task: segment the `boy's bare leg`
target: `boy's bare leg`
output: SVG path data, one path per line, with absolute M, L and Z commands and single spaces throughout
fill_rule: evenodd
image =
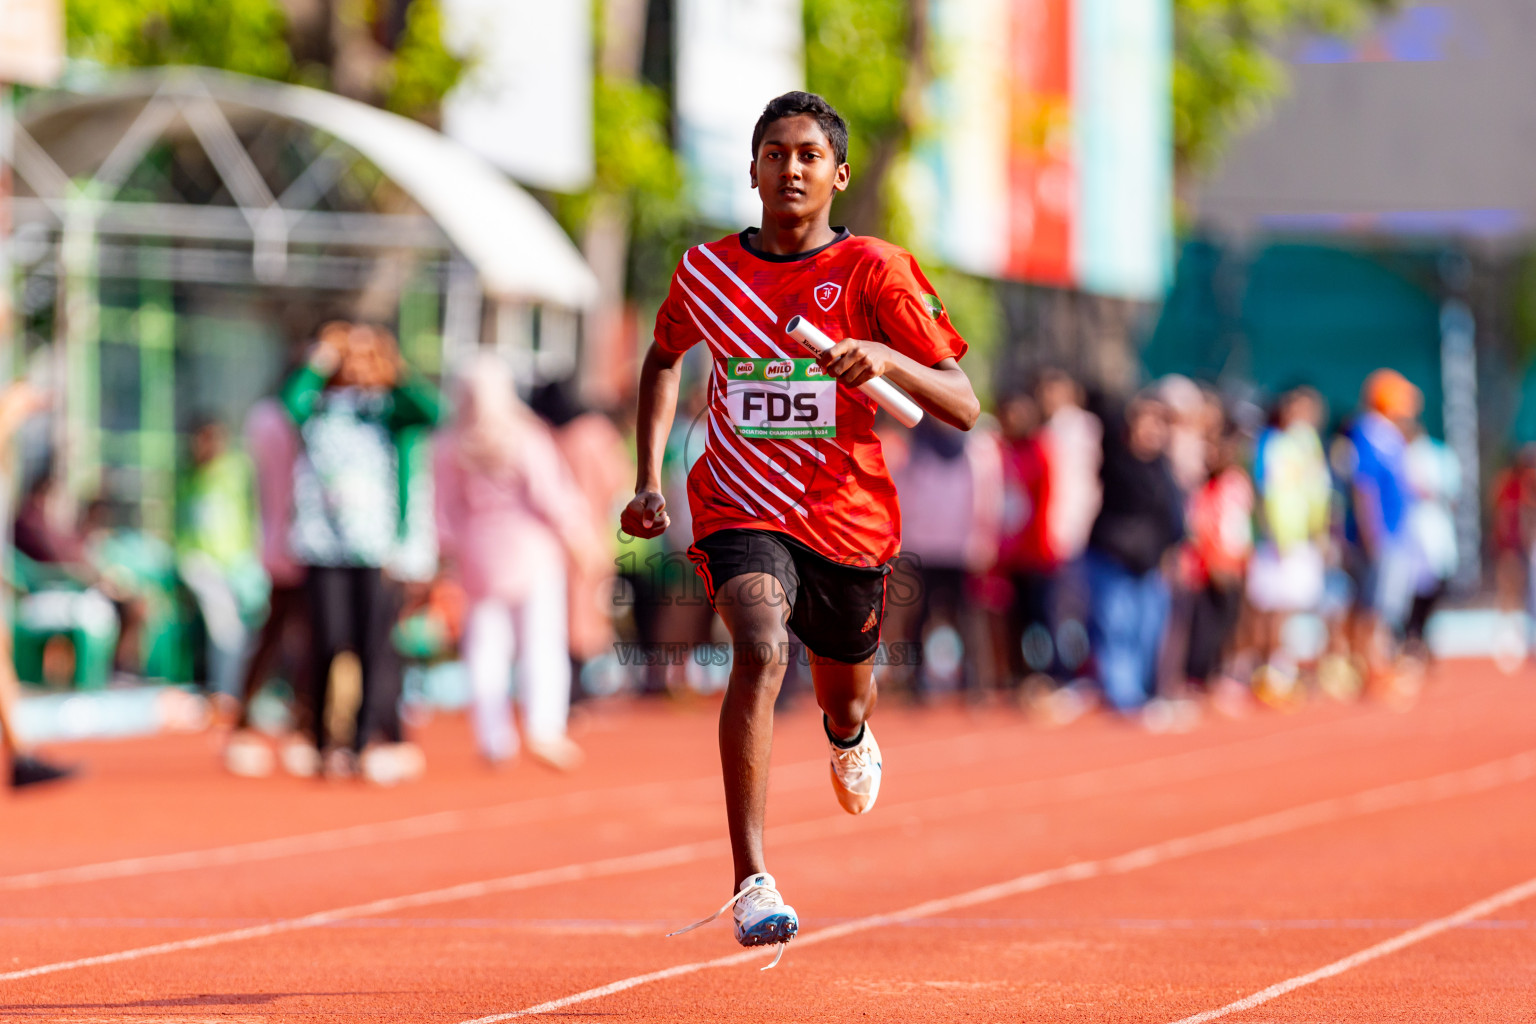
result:
M 773 708 L 782 683 L 786 667 L 780 654 L 787 642 L 786 622 L 790 611 L 783 587 L 773 575 L 751 572 L 727 580 L 716 592 L 715 605 L 732 638 L 734 657 L 721 711 L 719 739 L 734 869 L 732 892 L 742 880 L 765 871 L 762 842 L 772 742 Z
M 829 730 L 841 740 L 851 740 L 856 737 L 876 704 L 877 688 L 873 673 L 873 656 L 861 663 L 851 664 L 817 658 L 813 655 L 811 659 L 812 681 L 818 703 L 826 716 Z

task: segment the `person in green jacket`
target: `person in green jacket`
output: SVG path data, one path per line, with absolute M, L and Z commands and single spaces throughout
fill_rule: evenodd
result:
M 322 751 L 330 739 L 324 714 L 330 664 L 338 653 L 351 649 L 361 661 L 363 691 L 351 753 L 333 753 L 327 764 L 332 773 L 347 773 L 372 739 L 382 742 L 362 763 L 364 774 L 379 781 L 394 781 L 420 772 L 420 753 L 403 742 L 398 708 L 402 670 L 389 638 L 402 602 L 397 580 L 429 578 L 436 563 L 430 475 L 425 466 L 425 439 L 442 415 L 436 388 L 408 371 L 389 332 L 374 326 L 333 323 L 323 328 L 306 364 L 289 378 L 280 397 L 300 432 L 302 447 L 295 468 L 291 549 L 297 562 L 306 567 L 313 628 L 313 714 Z M 385 767 L 371 771 L 369 759 Z

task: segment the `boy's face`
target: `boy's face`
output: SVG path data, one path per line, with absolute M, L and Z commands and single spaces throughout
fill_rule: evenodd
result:
M 807 114 L 779 119 L 768 126 L 751 169 L 751 184 L 759 193 L 766 213 L 777 219 L 811 219 L 830 207 L 833 196 L 848 187 L 850 169 L 846 163 L 838 164 L 830 142 L 814 118 Z

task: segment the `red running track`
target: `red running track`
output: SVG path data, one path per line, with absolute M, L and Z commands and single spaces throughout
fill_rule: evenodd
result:
M 565 777 L 526 764 L 496 775 L 476 763 L 463 720 L 442 718 L 423 730 L 431 768 L 426 781 L 387 792 L 348 783 L 232 779 L 219 771 L 213 734 L 87 745 L 65 752 L 90 764 L 86 779 L 67 788 L 0 798 L 0 1020 L 104 1024 L 380 1021 L 917 1021 L 1536 1021 L 1536 673 L 1503 677 L 1479 662 L 1448 663 L 1412 710 L 1316 703 L 1295 714 L 1206 722 L 1187 735 L 1154 735 L 1103 717 L 1048 731 L 1005 709 L 882 710 L 875 720 L 889 768 L 877 810 L 857 820 L 841 813 L 830 793 L 818 720 L 809 706 L 780 716 L 770 808 L 769 862 L 803 927 L 777 970 L 759 973 L 769 954 L 737 949 L 724 922 L 671 940 L 661 934 L 714 909 L 730 890 L 711 705 L 597 707 L 578 724 L 590 765 Z

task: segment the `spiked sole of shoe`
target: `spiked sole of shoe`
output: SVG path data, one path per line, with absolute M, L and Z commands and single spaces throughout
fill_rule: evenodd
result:
M 757 923 L 748 930 L 738 936 L 739 943 L 744 946 L 771 945 L 790 941 L 798 932 L 798 918 L 786 915 L 772 915 Z

